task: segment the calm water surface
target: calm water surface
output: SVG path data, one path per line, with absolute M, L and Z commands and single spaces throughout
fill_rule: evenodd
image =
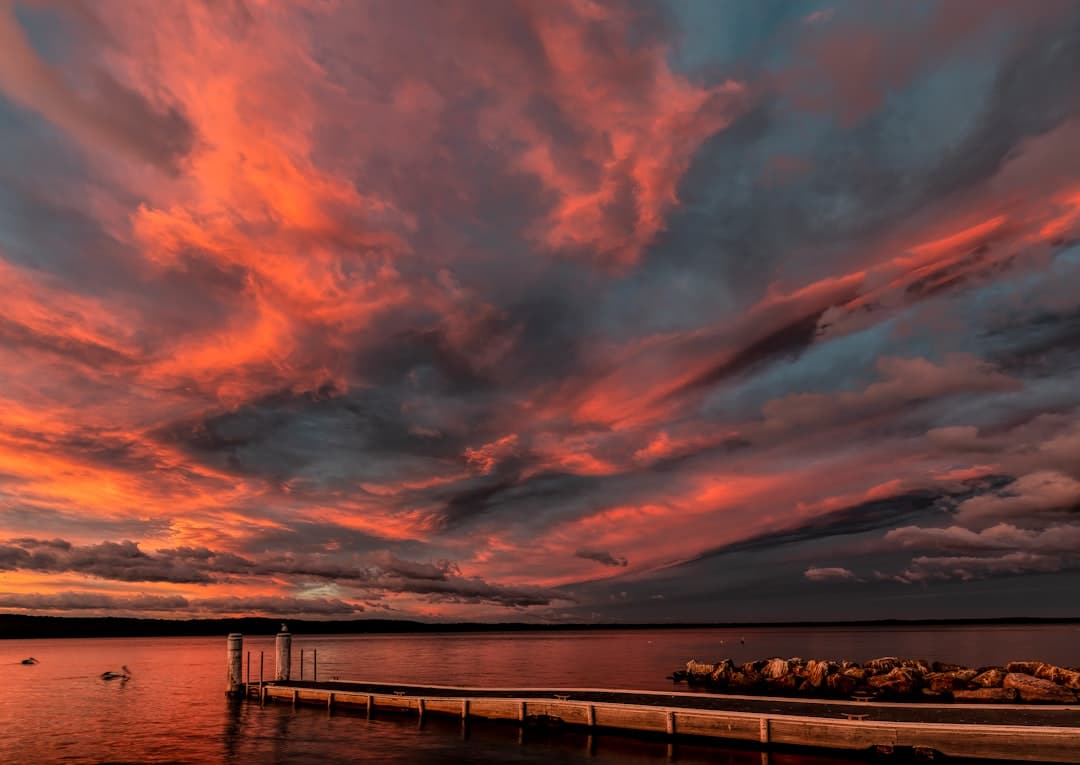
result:
M 321 763 L 376 762 L 392 765 L 439 763 L 702 763 L 761 764 L 762 756 L 754 751 L 680 744 L 671 752 L 665 743 L 608 735 L 589 737 L 582 733 L 518 733 L 516 727 L 474 721 L 463 731 L 458 721 L 431 716 L 420 729 L 412 717 L 385 715 L 369 721 L 361 715 L 279 705 L 229 704 L 224 696 L 225 636 L 219 638 L 0 640 L 5 693 L 0 694 L 0 763 Z M 293 667 L 298 672 L 298 649 L 318 650 L 319 677 L 378 681 L 507 686 L 615 687 L 662 690 L 674 687 L 664 677 L 691 657 L 710 661 L 727 656 L 739 661 L 773 655 L 866 660 L 879 655 L 899 655 L 983 665 L 1028 657 L 1068 665 L 1080 664 L 1080 629 L 1070 626 L 961 628 L 675 630 L 465 635 L 295 636 Z M 266 651 L 266 674 L 272 673 L 273 636 L 245 636 L 245 650 L 252 652 L 252 677 L 257 680 L 259 651 Z M 770 756 L 772 765 L 836 765 L 845 759 L 784 754 Z M 128 682 L 100 680 L 100 673 L 126 664 L 133 674 Z M 27 655 L 41 660 L 35 667 L 18 664 Z

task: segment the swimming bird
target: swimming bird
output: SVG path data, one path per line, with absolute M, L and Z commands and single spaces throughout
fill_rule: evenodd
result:
M 33 665 L 39 663 L 37 659 L 33 657 L 29 657 L 22 660 L 20 664 L 27 665 Z
M 121 672 L 107 671 L 101 674 L 101 679 L 105 680 L 120 679 L 126 680 L 131 677 L 131 673 L 125 664 L 121 666 Z

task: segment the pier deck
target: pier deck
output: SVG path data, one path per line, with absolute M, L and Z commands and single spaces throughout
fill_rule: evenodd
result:
M 331 709 L 337 705 L 419 714 L 428 713 L 516 721 L 521 724 L 538 721 L 674 736 L 697 736 L 778 745 L 861 751 L 873 747 L 924 747 L 952 757 L 1039 762 L 1080 763 L 1080 705 L 1060 706 L 1028 705 L 904 704 L 719 695 L 715 694 L 572 688 L 482 688 L 343 681 L 317 682 L 283 681 L 251 686 L 246 691 L 268 700 L 321 705 Z

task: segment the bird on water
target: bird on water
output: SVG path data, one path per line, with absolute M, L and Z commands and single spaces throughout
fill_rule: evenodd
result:
M 33 665 L 39 663 L 37 659 L 33 657 L 29 657 L 22 660 L 20 664 L 27 665 Z
M 129 669 L 126 665 L 122 665 L 120 672 L 107 671 L 101 674 L 101 679 L 106 680 L 121 679 L 126 680 L 131 677 L 131 673 Z

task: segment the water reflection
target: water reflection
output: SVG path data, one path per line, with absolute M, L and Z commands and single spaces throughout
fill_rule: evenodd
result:
M 244 715 L 245 701 L 237 697 L 226 697 L 225 702 L 226 714 L 222 740 L 223 744 L 223 762 L 228 763 L 238 762 L 238 754 L 244 727 Z
M 517 725 L 428 714 L 420 725 L 415 712 L 398 716 L 342 707 L 329 714 L 318 708 L 226 699 L 222 664 L 225 642 L 222 638 L 55 640 L 0 640 L 0 666 L 8 667 L 0 708 L 6 736 L 0 737 L 0 764 L 33 765 L 60 762 L 89 765 L 104 762 L 338 763 L 373 762 L 385 765 L 468 763 L 631 765 L 670 762 L 791 765 L 836 765 L 849 759 L 780 753 L 768 755 L 749 749 L 618 737 L 581 730 L 521 730 Z M 720 630 L 688 630 L 510 635 L 301 636 L 293 646 L 318 649 L 320 675 L 416 682 L 562 687 L 612 684 L 660 690 L 673 687 L 663 677 L 689 658 L 709 659 L 738 650 L 739 641 Z M 1068 665 L 1075 655 L 1075 628 L 1071 625 L 1011 629 L 975 628 L 940 630 L 745 630 L 749 659 L 761 655 L 912 655 L 981 664 L 995 664 L 1005 658 L 1030 657 Z M 272 653 L 273 636 L 245 636 L 255 675 L 257 651 Z M 128 679 L 101 680 L 102 669 L 130 666 Z M 20 665 L 29 656 L 39 659 L 37 665 Z M 57 714 L 57 699 L 63 699 L 63 714 Z

